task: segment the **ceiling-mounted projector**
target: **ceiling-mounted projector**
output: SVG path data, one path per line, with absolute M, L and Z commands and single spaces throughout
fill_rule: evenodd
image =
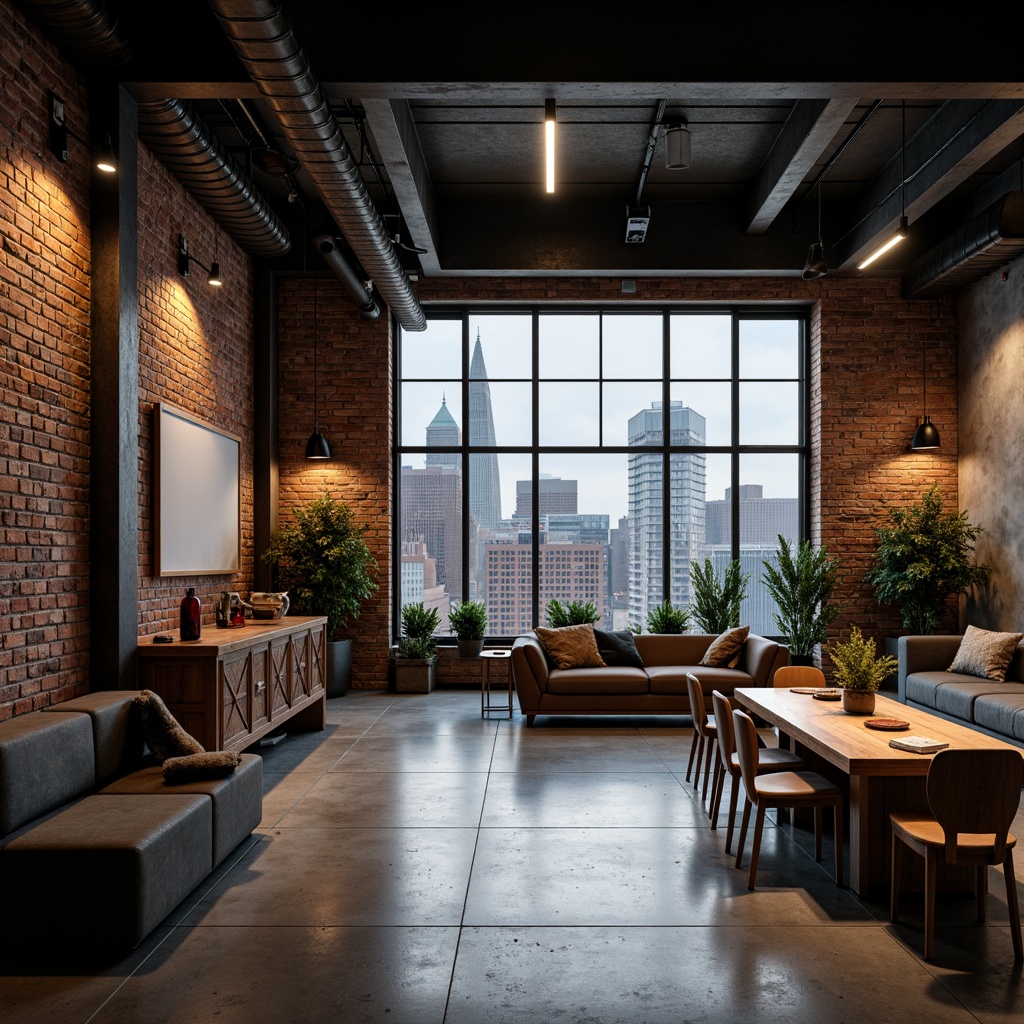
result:
M 645 240 L 650 220 L 650 206 L 646 207 L 627 207 L 626 243 L 641 243 Z

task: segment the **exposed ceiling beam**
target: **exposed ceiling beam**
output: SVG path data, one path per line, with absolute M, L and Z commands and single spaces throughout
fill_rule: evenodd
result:
M 402 240 L 428 250 L 418 258 L 425 274 L 437 273 L 440 268 L 437 246 L 436 214 L 434 192 L 409 105 L 403 101 L 380 99 L 365 99 L 361 102 L 380 157 L 386 167 L 391 187 L 400 206 L 410 238 Z
M 855 109 L 858 101 L 848 97 L 842 99 L 797 101 L 767 157 L 751 190 L 746 234 L 760 234 L 766 231 L 791 198 Z

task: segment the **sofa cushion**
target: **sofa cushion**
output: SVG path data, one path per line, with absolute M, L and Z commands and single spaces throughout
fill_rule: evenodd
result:
M 565 670 L 561 669 L 552 669 L 548 677 L 547 692 L 553 694 L 590 694 L 597 695 L 620 694 L 645 694 L 649 692 L 649 681 L 645 670 L 629 667 L 592 667 Z
M 634 638 L 637 649 L 643 659 L 645 669 L 659 665 L 665 666 L 698 665 L 700 661 L 714 637 L 698 634 L 638 634 Z
M 89 716 L 81 713 L 54 715 L 35 712 L 0 723 L 0 836 L 13 832 L 26 823 L 90 791 L 95 783 L 95 764 L 92 727 Z
M 161 763 L 168 758 L 204 752 L 202 745 L 181 727 L 158 695 L 149 690 L 144 690 L 134 699 L 140 712 L 143 730 L 147 744 L 157 760 Z
M 968 625 L 948 672 L 974 675 L 1000 682 L 1005 680 L 1007 670 L 1023 634 L 990 631 Z
M 594 632 L 599 652 L 605 664 L 609 666 L 626 666 L 644 669 L 644 662 L 637 649 L 632 632 L 625 630 L 611 632 L 594 628 Z
M 749 625 L 728 630 L 719 635 L 710 645 L 699 665 L 710 667 L 727 667 L 734 668 L 739 662 L 743 646 L 749 633 Z
M 601 667 L 605 665 L 597 646 L 593 627 L 590 623 L 554 628 L 537 627 L 535 631 L 549 661 L 558 669 Z
M 906 692 L 907 700 L 969 723 L 973 722 L 973 707 L 976 699 L 984 695 L 1003 692 L 1006 684 L 981 679 L 977 677 L 940 672 L 920 672 L 907 677 Z
M 1019 741 L 1024 741 L 1024 684 L 1007 684 L 1014 688 L 1008 692 L 1002 688 L 999 693 L 979 696 L 975 701 L 973 710 L 975 724 L 984 728 Z
M 686 680 L 686 673 L 691 672 L 698 677 L 703 691 L 708 697 L 715 688 L 729 697 L 737 686 L 748 687 L 752 685 L 751 677 L 743 671 L 726 667 L 671 666 L 647 667 L 650 678 L 650 689 L 652 693 L 664 695 L 673 694 L 688 695 Z

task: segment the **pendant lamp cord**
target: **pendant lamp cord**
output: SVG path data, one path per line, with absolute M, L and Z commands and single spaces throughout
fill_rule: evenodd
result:
M 905 158 L 906 134 L 905 99 L 901 100 L 902 126 L 901 155 L 901 213 L 904 219 L 906 215 L 905 196 L 905 185 L 906 181 Z
M 314 431 L 319 433 L 318 412 L 318 275 L 318 271 L 314 271 L 314 326 L 313 330 L 314 350 Z

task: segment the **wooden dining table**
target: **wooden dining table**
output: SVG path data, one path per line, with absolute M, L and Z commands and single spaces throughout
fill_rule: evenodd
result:
M 1012 749 L 1024 756 L 1024 750 L 970 728 L 878 695 L 873 715 L 854 715 L 843 711 L 841 701 L 826 701 L 786 688 L 737 688 L 734 693 L 735 705 L 778 728 L 780 741 L 803 755 L 809 769 L 818 770 L 843 786 L 848 795 L 850 888 L 863 895 L 873 887 L 889 884 L 891 853 L 890 812 L 901 810 L 928 810 L 926 779 L 933 755 L 902 751 L 889 746 L 892 737 L 923 736 L 947 743 L 953 749 Z M 948 869 L 939 881 L 943 888 L 970 888 L 970 869 Z M 869 728 L 865 723 L 879 718 L 908 722 L 909 728 L 899 731 L 882 731 Z M 910 875 L 904 881 L 910 888 L 921 888 Z M 917 858 L 905 858 L 911 871 Z

